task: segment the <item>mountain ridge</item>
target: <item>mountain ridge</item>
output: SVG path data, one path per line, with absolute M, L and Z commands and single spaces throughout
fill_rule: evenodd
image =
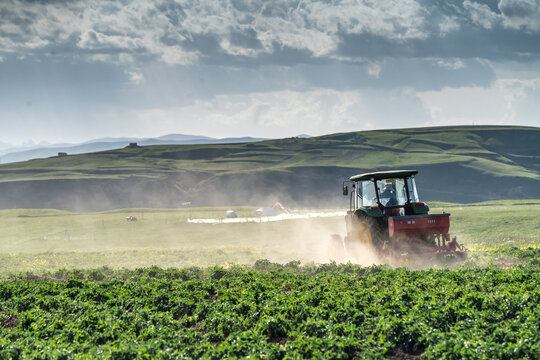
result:
M 99 138 L 76 144 L 51 144 L 44 146 L 37 145 L 32 147 L 19 149 L 15 147 L 8 147 L 3 149 L 0 154 L 0 164 L 10 163 L 29 160 L 39 158 L 45 158 L 55 156 L 60 152 L 65 152 L 73 155 L 117 149 L 127 146 L 130 143 L 135 142 L 142 146 L 157 145 L 205 144 L 225 143 L 252 142 L 268 140 L 264 138 L 242 137 L 214 138 L 196 135 L 172 134 L 165 135 L 153 138 L 133 138 L 129 137 L 109 138 Z

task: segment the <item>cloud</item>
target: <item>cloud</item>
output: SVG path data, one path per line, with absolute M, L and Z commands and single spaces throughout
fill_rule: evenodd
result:
M 448 59 L 446 60 L 442 59 L 438 59 L 436 64 L 444 68 L 448 68 L 456 70 L 464 68 L 465 66 L 464 62 L 460 59 Z
M 492 11 L 487 5 L 476 2 L 475 1 L 465 0 L 463 4 L 464 9 L 468 12 L 468 16 L 473 23 L 482 27 L 486 29 L 492 29 L 495 24 L 499 21 L 499 15 Z
M 144 76 L 142 72 L 134 72 L 126 71 L 127 76 L 128 75 L 130 82 L 131 82 L 137 85 L 144 81 Z
M 504 26 L 511 29 L 520 30 L 530 33 L 536 33 L 540 32 L 540 2 L 537 0 L 502 0 L 498 2 L 498 7 L 502 15 Z
M 460 23 L 460 19 L 456 16 L 451 16 L 443 15 L 440 20 L 438 25 L 439 29 L 439 35 L 442 39 L 443 38 L 448 34 L 455 32 L 459 30 L 461 26 Z
M 17 0 L 5 0 L 0 5 L 0 12 L 5 21 L 0 25 L 0 51 L 36 57 L 52 52 L 75 59 L 98 60 L 104 57 L 94 55 L 128 54 L 136 62 L 160 61 L 172 65 L 189 65 L 203 63 L 242 66 L 253 64 L 263 65 L 280 58 L 285 65 L 329 59 L 349 58 L 368 59 L 390 56 L 411 57 L 487 57 L 493 56 L 516 58 L 516 52 L 539 54 L 540 13 L 538 1 L 528 0 L 501 0 L 496 7 L 493 2 L 466 0 L 462 3 L 449 3 L 445 1 L 391 0 L 358 2 L 354 1 L 285 0 L 265 1 L 231 0 L 218 1 L 158 0 L 149 2 L 141 0 L 126 0 L 120 5 L 103 0 L 36 2 Z M 516 44 L 515 36 L 529 35 Z
M 129 36 L 111 35 L 102 34 L 90 29 L 81 34 L 77 43 L 78 47 L 92 50 L 115 49 L 127 50 L 128 51 L 135 50 L 143 48 L 143 44 L 140 40 Z
M 372 64 L 367 67 L 367 71 L 369 75 L 373 77 L 378 78 L 382 68 L 380 64 Z
M 86 136 L 129 132 L 143 136 L 174 132 L 204 133 L 214 136 L 252 135 L 277 137 L 303 133 L 317 134 L 373 128 L 405 127 L 439 123 L 506 122 L 538 124 L 540 90 L 532 79 L 539 78 L 540 40 L 540 13 L 538 0 L 382 0 L 378 1 L 336 0 L 198 0 L 125 0 L 118 2 L 103 0 L 54 0 L 49 1 L 3 0 L 0 4 L 0 96 L 6 105 L 0 109 L 0 119 L 10 119 L 20 135 L 32 130 L 35 138 L 80 132 Z M 31 100 L 33 107 L 24 106 Z
M 536 115 L 540 110 L 540 106 L 537 101 L 540 87 L 540 77 L 529 79 L 507 78 L 498 80 L 489 87 L 478 87 L 446 88 L 436 91 L 418 92 L 417 95 L 421 100 L 426 111 L 432 117 L 425 125 L 440 125 L 461 124 L 465 125 L 476 124 L 526 124 L 537 125 Z
M 137 120 L 135 126 L 147 133 L 158 134 L 167 131 L 177 131 L 187 133 L 202 133 L 212 136 L 239 136 L 253 134 L 268 137 L 280 137 L 306 132 L 314 135 L 327 133 L 393 127 L 405 127 L 411 125 L 410 120 L 403 117 L 403 112 L 413 115 L 418 119 L 428 120 L 420 102 L 413 92 L 406 90 L 393 91 L 389 93 L 376 90 L 364 91 L 360 90 L 342 91 L 327 89 L 314 89 L 309 91 L 292 91 L 288 90 L 242 95 L 220 95 L 208 100 L 198 100 L 186 106 L 165 108 L 151 108 L 139 111 L 135 117 Z
M 193 64 L 197 60 L 199 56 L 197 52 L 192 52 L 183 50 L 180 46 L 168 46 L 161 49 L 161 59 L 166 63 L 170 65 L 186 65 Z

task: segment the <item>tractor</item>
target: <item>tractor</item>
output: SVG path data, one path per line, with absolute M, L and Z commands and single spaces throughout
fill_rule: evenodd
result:
M 397 170 L 367 173 L 353 176 L 348 180 L 343 182 L 343 195 L 349 195 L 349 208 L 345 217 L 347 234 L 344 238 L 333 234 L 328 255 L 335 260 L 354 259 L 360 261 L 368 259 L 373 262 L 425 261 L 447 259 L 466 259 L 467 249 L 458 243 L 455 237 L 451 239 L 449 233 L 450 213 L 428 214 L 429 206 L 419 200 L 415 182 L 416 170 Z M 349 185 L 353 188 L 349 192 Z

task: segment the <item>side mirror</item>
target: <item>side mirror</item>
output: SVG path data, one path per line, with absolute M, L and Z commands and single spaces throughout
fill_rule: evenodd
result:
M 344 196 L 348 195 L 348 188 L 347 186 L 343 186 L 343 194 Z

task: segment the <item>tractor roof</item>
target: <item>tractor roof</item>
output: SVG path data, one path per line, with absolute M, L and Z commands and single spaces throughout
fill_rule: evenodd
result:
M 418 173 L 418 170 L 395 170 L 391 171 L 384 171 L 368 173 L 361 174 L 353 176 L 349 179 L 352 181 L 356 181 L 369 180 L 373 178 L 376 180 L 391 178 L 400 178 L 409 177 Z

